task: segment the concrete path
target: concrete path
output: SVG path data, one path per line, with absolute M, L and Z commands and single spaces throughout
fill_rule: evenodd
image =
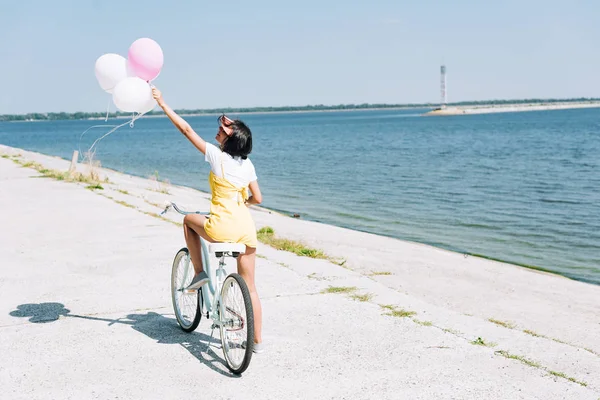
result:
M 232 376 L 224 365 L 217 332 L 211 340 L 209 323 L 203 319 L 197 331 L 188 335 L 179 329 L 173 315 L 169 290 L 170 268 L 174 254 L 185 244 L 176 214 L 163 221 L 154 215 L 166 198 L 200 209 L 207 209 L 207 196 L 192 189 L 177 187 L 103 170 L 111 183 L 103 184 L 104 190 L 87 190 L 84 185 L 43 178 L 35 170 L 18 165 L 33 160 L 51 168 L 66 170 L 68 162 L 0 145 L 0 227 L 0 399 L 175 399 L 193 396 L 222 399 L 600 399 L 600 327 L 598 287 L 490 261 L 474 259 L 424 246 L 297 220 L 258 208 L 253 211 L 259 226 L 272 225 L 277 233 L 324 249 L 328 254 L 345 259 L 344 265 L 299 256 L 260 245 L 256 278 L 264 309 L 264 336 L 267 352 L 253 357 L 250 367 L 241 377 Z M 322 293 L 330 288 L 357 288 L 349 293 Z M 407 268 L 415 260 L 421 260 L 418 270 Z M 504 287 L 509 279 L 518 279 L 514 286 Z

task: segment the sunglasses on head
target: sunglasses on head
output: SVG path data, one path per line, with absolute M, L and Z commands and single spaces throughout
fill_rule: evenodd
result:
M 228 117 L 224 114 L 222 114 L 222 115 L 218 117 L 218 120 L 219 124 L 225 127 L 229 127 L 234 121 Z

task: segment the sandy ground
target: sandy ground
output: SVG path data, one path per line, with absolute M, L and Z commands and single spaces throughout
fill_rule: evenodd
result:
M 589 102 L 582 102 L 550 103 L 512 104 L 494 105 L 472 106 L 459 106 L 461 107 L 450 106 L 446 108 L 433 110 L 424 114 L 426 116 L 462 115 L 495 113 L 514 112 L 537 111 L 556 110 L 580 108 L 600 108 L 600 102 L 591 101 Z
M 258 227 L 271 226 L 280 237 L 298 240 L 331 256 L 331 261 L 302 257 L 261 244 L 258 249 L 257 278 L 264 311 L 264 336 L 268 351 L 253 357 L 250 367 L 241 377 L 232 376 L 224 365 L 217 332 L 211 340 L 209 322 L 203 320 L 195 333 L 187 334 L 179 329 L 173 315 L 169 289 L 170 270 L 173 256 L 184 244 L 179 214 L 171 213 L 161 220 L 156 214 L 166 199 L 199 211 L 208 209 L 208 195 L 189 188 L 168 185 L 103 169 L 103 190 L 86 190 L 86 184 L 57 181 L 16 163 L 35 161 L 50 169 L 67 170 L 68 161 L 0 145 L 0 389 L 1 399 L 134 399 L 176 399 L 192 394 L 221 399 L 600 399 L 600 287 L 553 275 L 412 243 L 297 219 L 257 207 L 251 209 Z M 329 288 L 356 287 L 352 293 L 323 293 Z

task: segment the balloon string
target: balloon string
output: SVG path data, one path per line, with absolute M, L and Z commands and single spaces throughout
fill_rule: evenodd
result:
M 115 125 L 94 125 L 96 126 L 92 126 L 87 129 L 80 135 L 78 147 L 79 153 L 82 156 L 82 158 L 84 153 L 82 153 L 81 148 L 81 142 L 83 137 L 89 130 L 97 128 L 114 127 L 118 127 Z
M 110 99 L 111 101 L 110 97 L 107 104 L 107 111 L 105 121 L 106 123 L 108 120 L 109 115 L 110 103 Z
M 130 127 L 133 122 L 133 120 L 132 120 L 124 123 L 115 127 L 105 134 L 99 138 L 94 141 L 92 145 L 89 149 L 87 153 L 91 154 L 92 153 L 92 149 L 96 146 L 97 143 L 117 130 L 118 129 L 128 124 L 130 124 Z

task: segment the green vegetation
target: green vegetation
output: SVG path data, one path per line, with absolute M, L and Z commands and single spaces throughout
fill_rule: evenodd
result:
M 447 333 L 453 334 L 458 336 L 462 334 L 460 333 L 462 332 L 448 328 L 443 328 L 442 330 Z
M 547 370 L 548 373 L 554 376 L 569 380 L 570 381 L 578 384 L 582 386 L 587 387 L 587 383 L 580 381 L 579 381 L 572 377 L 568 376 L 565 374 L 564 373 L 550 370 Z
M 146 199 L 144 199 L 145 203 L 146 203 L 152 206 L 159 208 L 164 208 L 161 204 L 155 203 L 150 201 Z
M 274 230 L 270 227 L 263 227 L 257 231 L 257 236 L 259 241 L 272 247 L 278 250 L 282 250 L 291 252 L 297 255 L 302 256 L 319 259 L 329 259 L 322 250 L 312 249 L 299 242 L 287 239 L 279 238 L 275 237 Z
M 373 294 L 369 293 L 365 293 L 367 294 L 358 295 L 360 294 L 354 294 L 350 296 L 353 300 L 362 301 L 360 302 L 365 302 L 369 301 L 373 298 Z
M 325 294 L 336 293 L 334 294 L 343 293 L 351 293 L 357 290 L 357 288 L 355 287 L 337 287 L 329 286 L 328 288 L 323 290 L 321 293 Z
M 269 107 L 250 107 L 215 109 L 176 109 L 177 113 L 185 115 L 202 115 L 226 113 L 273 112 L 323 111 L 348 110 L 383 109 L 435 108 L 440 105 L 437 103 L 382 104 L 375 103 L 327 105 L 320 104 L 316 105 Z M 59 120 L 104 119 L 106 112 L 77 112 L 71 113 L 59 112 L 57 113 L 44 113 L 10 114 L 0 115 L 0 121 Z M 600 101 L 600 98 L 572 98 L 570 99 L 530 99 L 508 100 L 466 101 L 447 104 L 449 106 L 475 106 L 511 104 L 564 103 Z M 127 118 L 132 117 L 130 113 L 117 112 L 108 114 L 109 118 L 123 117 Z M 146 115 L 165 116 L 161 110 L 148 112 Z
M 79 172 L 60 171 L 56 170 L 48 169 L 36 162 L 30 161 L 25 161 L 20 158 L 20 156 L 12 156 L 11 158 L 13 162 L 25 168 L 31 168 L 39 172 L 44 177 L 51 178 L 60 181 L 79 182 L 88 184 L 87 188 L 92 190 L 97 189 L 104 189 L 100 184 L 100 180 L 98 175 L 94 168 L 91 169 L 89 174 L 83 174 Z M 103 181 L 109 183 L 108 178 Z
M 498 325 L 504 327 L 508 329 L 513 329 L 515 328 L 514 324 L 507 322 L 502 321 L 491 318 L 487 320 L 488 321 Z
M 180 227 L 184 226 L 182 225 L 184 224 L 174 221 L 173 221 L 160 215 L 156 213 L 148 212 L 144 212 L 140 211 L 144 214 L 164 221 L 167 222 L 171 223 Z
M 415 318 L 413 318 L 413 321 L 418 324 L 424 326 L 431 326 L 434 324 L 430 321 L 422 321 Z
M 584 350 L 597 356 L 600 356 L 600 354 L 589 348 L 584 348 Z
M 529 366 L 537 368 L 541 368 L 540 364 L 528 359 L 523 356 L 510 354 L 509 352 L 502 350 L 500 350 L 495 352 L 497 354 L 509 359 L 514 359 L 520 361 L 525 364 Z
M 349 269 L 349 268 L 345 266 L 347 260 L 343 259 L 336 260 L 332 258 L 330 258 L 329 261 L 335 264 L 343 267 L 347 269 Z
M 537 368 L 545 371 L 549 373 L 550 375 L 562 378 L 578 384 L 584 387 L 588 386 L 586 382 L 580 381 L 561 372 L 550 370 L 533 361 L 528 359 L 523 356 L 511 354 L 508 352 L 503 350 L 499 350 L 494 353 L 509 359 L 517 360 L 531 367 Z
M 536 337 L 547 338 L 543 335 L 542 335 L 530 330 L 523 330 L 523 332 L 529 335 Z
M 154 189 L 147 189 L 149 190 L 159 192 L 159 193 L 170 194 L 169 189 L 170 181 L 167 179 L 162 180 L 160 179 L 158 171 L 155 170 L 154 174 L 149 177 L 149 180 L 154 181 L 157 183 L 157 187 Z
M 496 345 L 496 343 L 491 342 L 487 342 L 483 339 L 480 337 L 478 337 L 478 338 L 471 342 L 470 342 L 471 344 L 476 345 L 488 347 L 495 347 Z
M 136 207 L 124 201 L 116 200 L 112 199 L 118 204 L 126 207 L 135 209 Z
M 97 184 L 93 184 L 86 186 L 86 189 L 93 190 L 102 190 L 104 189 L 100 184 L 96 183 Z
M 384 309 L 389 311 L 390 312 L 383 314 L 386 315 L 400 318 L 411 317 L 417 314 L 416 312 L 399 308 L 395 306 L 391 305 L 380 305 L 380 307 Z
M 370 274 L 370 276 L 387 276 L 392 275 L 392 273 L 388 271 L 375 271 Z

